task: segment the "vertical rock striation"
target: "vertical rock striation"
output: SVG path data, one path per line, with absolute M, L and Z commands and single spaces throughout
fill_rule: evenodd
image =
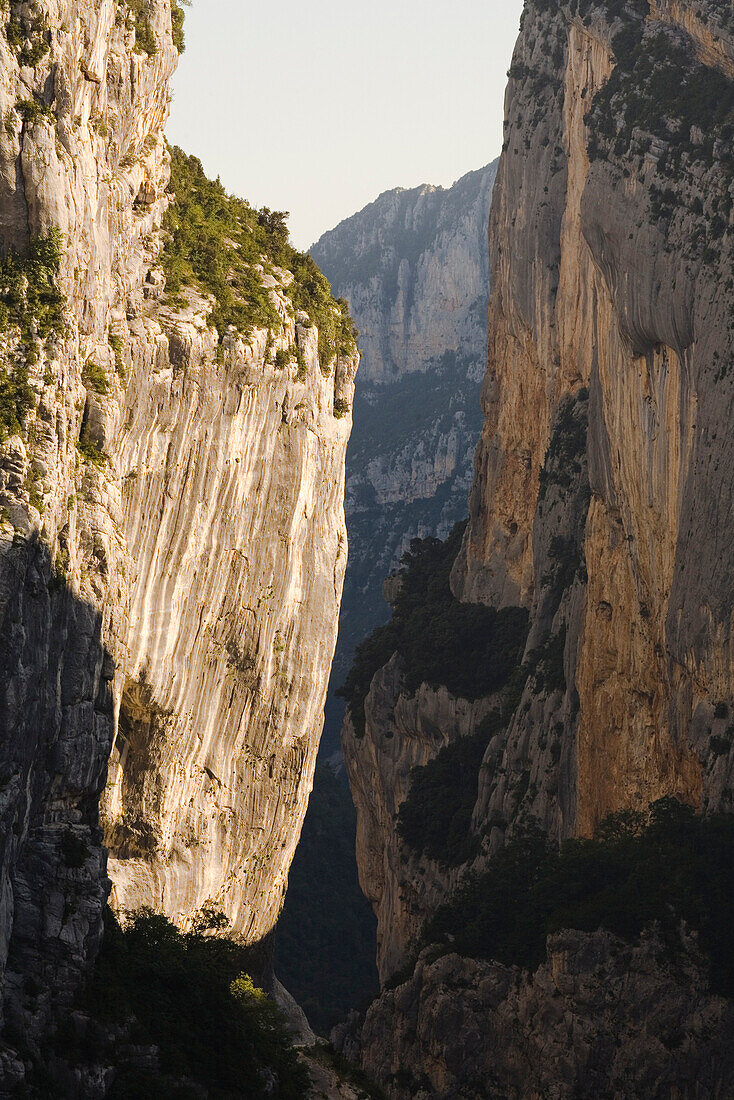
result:
M 334 399 L 350 403 L 356 359 L 339 363 L 337 377 L 320 371 L 316 329 L 287 316 L 288 299 L 272 290 L 284 317 L 283 345 L 301 349 L 305 378 L 267 361 L 265 331 L 254 334 L 249 345 L 227 336 L 222 362 L 217 360 L 215 336 L 205 326 L 206 310 L 174 315 L 155 307 L 154 320 L 142 318 L 145 358 L 130 373 L 123 411 L 126 420 L 115 448 L 123 490 L 123 531 L 132 562 L 128 652 L 117 733 L 103 809 L 115 906 L 124 909 L 148 905 L 184 923 L 207 901 L 226 914 L 233 931 L 250 942 L 262 938 L 275 924 L 308 799 L 320 734 L 326 685 L 334 647 L 346 555 L 346 533 L 343 516 L 344 454 L 351 420 L 334 416 Z
M 163 132 L 180 38 L 180 11 L 167 0 L 139 4 L 58 1 L 44 6 L 11 3 L 0 39 L 0 241 L 5 259 L 0 366 L 0 968 L 7 1039 L 33 1046 L 55 1001 L 70 996 L 97 951 L 110 884 L 102 831 L 104 825 L 117 906 L 149 905 L 185 925 L 205 901 L 224 911 L 234 933 L 248 943 L 263 937 L 275 923 L 310 790 L 346 561 L 344 466 L 357 355 L 352 345 L 325 357 L 314 320 L 293 303 L 294 274 L 262 259 L 255 282 L 277 320 L 242 337 L 230 330 L 219 340 L 209 323 L 214 301 L 190 289 L 167 300 L 160 263 L 170 159 Z M 22 1066 L 9 1055 L 3 1062 L 4 1084 L 22 1080 Z
M 111 0 L 97 4 L 10 5 L 1 35 L 0 233 L 3 248 L 22 252 L 57 228 L 63 236 L 59 255 L 48 259 L 48 269 L 29 267 L 23 285 L 30 291 L 56 281 L 56 258 L 66 303 L 62 321 L 46 336 L 4 317 L 2 378 L 3 420 L 0 453 L 0 615 L 2 622 L 1 768 L 0 975 L 3 980 L 7 1035 L 33 1036 L 32 1020 L 42 1020 L 49 1002 L 71 992 L 98 945 L 108 885 L 97 809 L 115 726 L 115 662 L 123 658 L 127 597 L 123 579 L 126 555 L 120 524 L 122 514 L 120 484 L 76 447 L 97 406 L 83 379 L 87 363 L 115 364 L 109 333 L 126 328 L 126 310 L 139 308 L 155 245 L 152 236 L 166 208 L 167 154 L 162 129 L 169 102 L 168 82 L 178 56 L 172 40 L 170 5 L 162 0 L 150 4 L 147 25 L 157 44 L 154 55 L 138 50 L 131 12 Z
M 567 616 L 563 665 L 578 717 L 563 726 L 568 797 L 555 801 L 547 790 L 534 807 L 564 835 L 590 832 L 605 814 L 673 792 L 696 806 L 730 807 L 729 754 L 712 750 L 732 697 L 728 607 L 719 594 L 729 588 L 733 562 L 723 547 L 728 520 L 728 478 L 722 444 L 730 408 L 732 151 L 730 27 L 718 5 L 707 6 L 704 21 L 687 5 L 611 5 L 593 10 L 582 4 L 555 13 L 531 4 L 513 61 L 507 105 L 506 149 L 501 163 L 491 221 L 493 297 L 491 307 L 489 368 L 483 391 L 486 424 L 476 458 L 469 531 L 452 580 L 457 596 L 500 604 L 521 602 L 536 611 L 548 576 L 548 536 L 563 514 L 543 506 L 559 477 L 547 477 L 566 403 L 588 393 L 588 441 L 563 471 L 567 503 L 588 475 L 590 500 L 582 532 L 574 611 Z M 712 89 L 699 101 L 681 89 L 695 87 Z M 543 107 L 538 127 L 528 122 Z

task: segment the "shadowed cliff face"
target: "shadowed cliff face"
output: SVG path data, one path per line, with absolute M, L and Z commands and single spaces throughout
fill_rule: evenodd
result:
M 33 1022 L 57 997 L 72 994 L 88 959 L 96 954 L 101 938 L 101 912 L 109 890 L 97 806 L 113 735 L 114 714 L 111 684 L 115 667 L 102 645 L 100 610 L 74 596 L 54 572 L 48 548 L 33 534 L 27 541 L 17 536 L 11 545 L 4 537 L 2 558 L 4 639 L 0 656 L 0 857 L 2 861 L 2 969 L 5 1036 L 11 1040 L 33 1035 Z
M 532 976 L 516 967 L 447 955 L 435 961 L 428 950 L 421 956 L 411 980 L 384 995 L 368 1009 L 362 1036 L 362 1061 L 391 1098 L 430 1097 L 445 1100 L 458 1096 L 480 1095 L 496 1100 L 524 1100 L 528 1097 L 666 1096 L 676 1092 L 683 1097 L 727 1097 L 733 1068 L 731 1051 L 732 1011 L 730 1002 L 711 993 L 694 942 L 683 943 L 681 972 L 666 961 L 654 934 L 632 947 L 606 932 L 588 933 L 566 931 L 548 937 L 547 962 Z M 682 1038 L 697 1035 L 697 1042 Z
M 204 902 L 226 914 L 231 930 L 248 943 L 262 939 L 274 926 L 311 786 L 346 559 L 344 460 L 358 356 L 350 340 L 329 344 L 297 300 L 298 276 L 259 254 L 240 284 L 269 319 L 241 335 L 232 327 L 220 336 L 209 326 L 215 300 L 186 286 L 167 298 L 160 264 L 170 160 L 163 133 L 177 53 L 168 0 L 133 6 L 107 1 L 32 8 L 14 4 L 0 41 L 0 85 L 0 238 L 4 247 L 0 348 L 0 665 L 3 669 L 0 888 L 0 972 L 9 958 L 4 994 L 8 1020 L 33 1000 L 22 1028 L 29 1043 L 53 999 L 70 995 L 97 950 L 109 883 L 99 815 L 100 792 L 110 771 L 102 805 L 115 904 L 124 909 L 147 904 L 187 927 Z M 334 323 L 340 311 L 328 301 L 319 316 Z M 243 202 L 242 218 L 258 218 Z
M 168 102 L 168 80 L 177 62 L 168 3 L 151 3 L 147 23 L 158 45 L 154 55 L 136 51 L 133 25 L 116 19 L 117 5 L 106 3 L 56 4 L 51 10 L 14 5 L 0 37 L 0 108 L 5 123 L 0 138 L 0 235 L 3 247 L 27 252 L 30 241 L 51 242 L 50 230 L 61 230 L 60 244 L 42 245 L 18 284 L 6 269 L 2 343 L 2 429 L 0 433 L 0 658 L 3 668 L 3 848 L 0 887 L 0 967 L 9 959 L 3 995 L 8 1023 L 32 1043 L 35 1027 L 57 997 L 69 997 L 100 941 L 102 910 L 109 889 L 98 810 L 115 723 L 116 665 L 122 655 L 127 599 L 123 581 L 127 560 L 119 528 L 119 485 L 101 472 L 107 461 L 90 443 L 94 422 L 94 395 L 83 379 L 93 363 L 109 370 L 110 386 L 122 392 L 108 335 L 143 303 L 143 281 L 151 265 L 152 234 L 166 206 L 167 155 L 162 130 Z M 45 308 L 58 286 L 64 314 Z

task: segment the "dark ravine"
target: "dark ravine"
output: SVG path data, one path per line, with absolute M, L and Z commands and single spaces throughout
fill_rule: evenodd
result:
M 351 797 L 343 775 L 337 777 L 329 764 L 318 764 L 300 842 L 290 871 L 287 895 L 275 936 L 275 970 L 279 979 L 306 1013 L 310 1024 L 318 1034 L 324 1035 L 355 1006 L 368 1004 L 378 990 L 375 956 L 376 919 L 358 884 L 355 851 L 356 817 Z
M 639 812 L 666 795 L 707 813 L 732 810 L 734 671 L 730 657 L 732 566 L 730 527 L 731 467 L 734 155 L 734 48 L 730 7 L 717 3 L 577 2 L 559 5 L 529 0 L 510 72 L 504 143 L 490 215 L 489 357 L 482 395 L 485 423 L 476 455 L 468 526 L 450 578 L 453 595 L 463 603 L 528 610 L 530 625 L 523 659 L 498 696 L 450 689 L 438 674 L 416 691 L 406 674 L 404 649 L 374 672 L 364 706 L 366 725 L 347 715 L 341 738 L 358 814 L 357 848 L 361 882 L 377 913 L 380 975 L 396 984 L 371 1005 L 362 1032 L 345 1040 L 391 1096 L 665 1096 L 730 1096 L 734 1087 L 727 1049 L 733 1038 L 731 1003 L 711 991 L 705 960 L 658 954 L 651 938 L 618 942 L 592 930 L 551 938 L 541 970 L 524 976 L 493 963 L 426 954 L 412 970 L 427 920 L 532 821 L 554 842 L 591 835 L 610 814 Z M 464 812 L 467 799 L 473 807 L 467 833 L 469 861 L 413 841 L 400 820 Z M 486 737 L 484 756 L 446 806 L 449 761 L 477 759 L 458 747 Z M 573 1020 L 570 1046 L 555 1059 L 557 1036 L 556 1019 Z M 673 1014 L 664 1022 L 649 1009 L 664 987 Z M 619 1025 L 624 1018 L 641 1020 L 642 1036 Z M 645 981 L 626 981 L 642 965 Z
M 390 191 L 322 237 L 311 250 L 332 284 L 333 293 L 346 298 L 358 329 L 362 355 L 354 400 L 354 425 L 347 454 L 346 512 L 350 540 L 338 639 L 326 708 L 325 730 L 320 752 L 345 778 L 337 741 L 345 704 L 335 692 L 345 681 L 356 645 L 390 614 L 382 592 L 384 575 L 397 566 L 413 537 L 445 536 L 465 513 L 474 449 L 482 425 L 478 384 L 485 365 L 489 267 L 486 242 L 490 200 L 497 162 L 468 174 L 447 189 L 428 186 Z M 282 938 L 277 964 L 280 977 L 304 1005 L 314 1026 L 322 1029 L 349 1008 L 362 1003 L 375 982 L 375 932 L 354 900 L 357 877 L 352 824 L 345 805 L 348 798 L 323 769 L 316 779 L 278 933 Z

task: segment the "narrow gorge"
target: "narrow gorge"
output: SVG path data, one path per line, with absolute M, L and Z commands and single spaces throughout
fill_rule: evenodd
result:
M 734 17 L 730 0 L 526 0 L 509 73 L 501 158 L 445 187 L 390 190 L 301 253 L 290 241 L 286 214 L 239 199 L 166 137 L 173 75 L 184 47 L 184 0 L 3 0 L 0 40 L 0 1097 L 243 1097 L 302 1100 L 701 1100 L 734 1098 L 734 710 L 731 422 L 734 411 Z M 316 769 L 318 751 L 349 779 L 356 821 L 339 775 Z M 333 102 L 319 119 L 341 150 Z M 316 1029 L 277 978 L 288 978 Z
M 338 689 L 349 671 L 355 646 L 390 615 L 382 594 L 383 580 L 398 564 L 412 537 L 445 536 L 466 514 L 466 499 L 471 482 L 473 454 L 482 423 L 478 394 L 486 360 L 489 263 L 487 240 L 489 209 L 497 168 L 497 161 L 464 176 L 447 189 L 430 185 L 389 191 L 321 237 L 310 250 L 337 295 L 346 299 L 359 334 L 361 361 L 354 401 L 354 424 L 347 455 L 346 509 L 350 548 L 332 676 L 332 688 Z M 343 716 L 343 706 L 332 690 L 327 701 L 326 748 L 332 750 Z

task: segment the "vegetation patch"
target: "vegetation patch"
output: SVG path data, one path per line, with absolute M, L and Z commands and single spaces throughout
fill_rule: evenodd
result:
M 575 483 L 582 471 L 583 460 L 586 452 L 588 427 L 588 390 L 584 387 L 575 395 L 568 395 L 560 403 L 553 426 L 551 437 L 543 468 L 540 472 L 539 485 L 539 501 L 544 500 L 550 487 L 555 484 L 562 490 L 568 489 Z
M 108 457 L 101 448 L 95 441 L 91 440 L 80 439 L 76 442 L 77 449 L 83 460 L 102 469 L 108 464 Z
M 190 5 L 190 0 L 172 0 L 171 5 L 171 18 L 173 42 L 180 55 L 185 51 L 185 39 L 184 28 L 185 16 L 184 7 Z
M 35 406 L 35 395 L 29 383 L 29 367 L 38 362 L 41 344 L 64 329 L 63 311 L 65 299 L 58 285 L 58 280 L 62 251 L 62 234 L 53 228 L 46 236 L 35 238 L 24 252 L 9 251 L 5 257 L 0 257 L 0 338 L 14 346 L 13 350 L 0 355 L 0 442 L 14 434 L 24 434 L 27 417 Z
M 36 97 L 18 101 L 15 105 L 15 110 L 21 117 L 26 124 L 32 128 L 38 122 L 44 119 L 52 124 L 55 124 L 55 116 L 52 108 Z
M 478 782 L 482 762 L 491 738 L 506 727 L 501 712 L 493 712 L 482 722 L 474 735 L 460 738 L 442 748 L 436 757 L 426 765 L 412 770 L 408 795 L 399 810 L 397 828 L 402 840 L 412 849 L 446 865 L 456 866 L 472 858 L 478 851 L 479 839 L 471 830 L 471 820 L 478 793 Z
M 108 336 L 108 342 L 113 351 L 115 359 L 115 370 L 124 382 L 126 378 L 126 370 L 123 355 L 123 342 L 120 336 L 111 332 Z
M 150 21 L 151 7 L 149 0 L 127 0 L 119 6 L 116 19 L 119 24 L 124 22 L 135 31 L 135 51 L 152 56 L 157 53 L 158 47 L 155 35 Z M 183 32 L 183 23 L 181 28 Z
M 87 359 L 84 365 L 82 376 L 85 383 L 88 388 L 101 395 L 105 395 L 109 394 L 110 386 L 106 373 L 102 367 L 92 359 Z
M 11 3 L 5 28 L 8 43 L 15 52 L 20 66 L 35 67 L 50 50 L 50 34 L 47 18 L 39 3 L 35 1 L 29 5 L 25 4 Z
M 198 159 L 187 155 L 178 148 L 172 148 L 171 188 L 175 197 L 163 222 L 167 240 L 162 259 L 169 295 L 177 302 L 184 285 L 193 287 L 215 299 L 210 321 L 222 338 L 230 326 L 246 338 L 256 326 L 280 333 L 283 324 L 262 281 L 262 273 L 276 274 L 275 267 L 291 273 L 293 280 L 284 292 L 291 298 L 293 312 L 304 310 L 318 329 L 319 356 L 322 367 L 327 369 L 336 356 L 356 354 L 356 333 L 345 302 L 332 299 L 330 286 L 310 255 L 296 251 L 289 242 L 286 213 L 254 209 L 244 200 L 227 194 L 220 182 L 208 180 Z
M 476 958 L 487 958 L 533 970 L 544 960 L 546 935 L 565 928 L 592 932 L 602 927 L 629 941 L 656 922 L 672 956 L 676 950 L 681 922 L 698 933 L 700 945 L 711 959 L 711 979 L 714 989 L 730 997 L 734 992 L 734 944 L 730 932 L 734 918 L 734 889 L 730 872 L 734 855 L 734 815 L 700 816 L 671 797 L 652 804 L 647 814 L 626 811 L 606 818 L 593 839 L 567 840 L 558 851 L 536 824 L 530 823 L 494 857 L 488 870 L 468 883 L 428 921 L 422 936 L 423 944 L 445 944 L 445 950 Z
M 450 572 L 460 546 L 466 522 L 455 526 L 445 543 L 433 538 L 412 541 L 410 550 L 403 556 L 402 587 L 395 601 L 392 621 L 379 627 L 357 648 L 353 665 L 345 683 L 339 692 L 347 701 L 357 736 L 363 736 L 365 727 L 364 702 L 375 674 L 397 652 L 400 656 L 406 692 L 413 693 L 424 682 L 434 687 L 445 685 L 452 694 L 472 700 L 498 691 L 505 686 L 520 663 L 528 631 L 528 611 L 514 606 L 499 610 L 481 605 L 460 603 L 452 594 L 449 585 Z
M 117 1066 L 115 1077 L 107 1096 L 120 1098 L 215 1096 L 221 1098 L 274 1096 L 282 1100 L 301 1100 L 308 1092 L 308 1076 L 292 1046 L 279 1011 L 261 989 L 256 988 L 248 972 L 252 957 L 247 949 L 226 938 L 198 933 L 182 934 L 165 917 L 145 911 L 134 916 L 125 928 L 121 928 L 108 910 L 104 943 L 81 1007 L 98 1024 L 82 1036 L 72 1020 L 57 1033 L 55 1043 L 60 1058 L 73 1063 L 98 1062 Z M 150 1057 L 135 1060 L 134 1048 L 157 1048 L 156 1066 L 149 1065 Z
M 609 15 L 621 15 L 623 24 L 611 43 L 617 63 L 609 80 L 596 95 L 586 120 L 592 132 L 589 150 L 592 158 L 612 151 L 617 157 L 628 153 L 635 128 L 656 136 L 675 147 L 678 157 L 685 151 L 690 159 L 713 163 L 716 139 L 728 141 L 734 138 L 734 82 L 716 68 L 703 65 L 696 57 L 692 44 L 665 27 L 646 24 L 647 4 L 637 4 L 630 8 L 620 4 L 620 11 L 611 11 Z M 701 131 L 704 139 L 695 145 L 690 137 L 693 126 Z

